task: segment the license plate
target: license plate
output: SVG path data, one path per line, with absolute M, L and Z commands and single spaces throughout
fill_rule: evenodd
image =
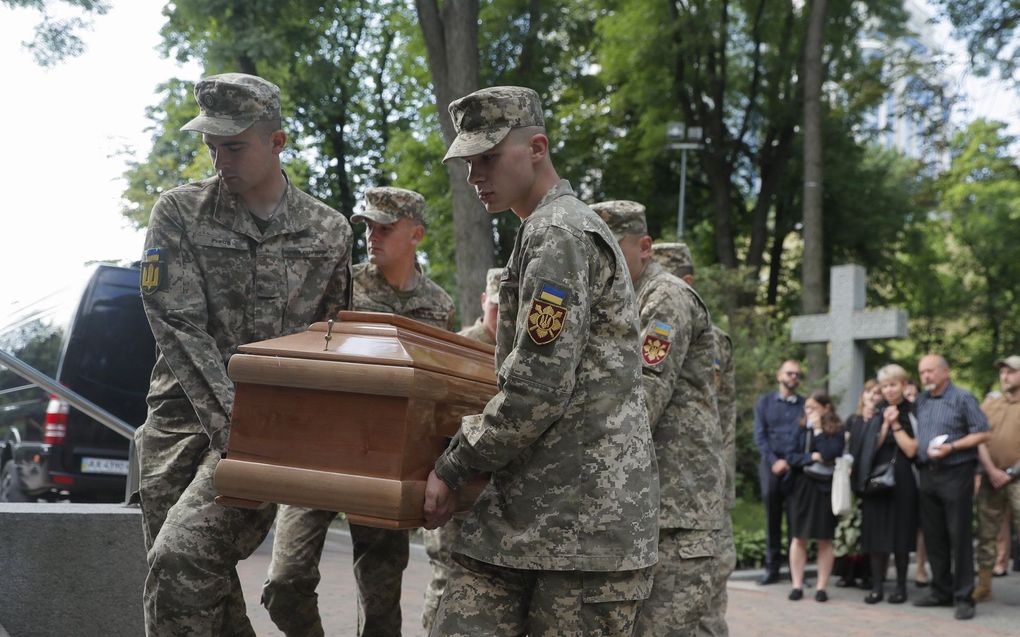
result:
M 127 475 L 129 466 L 128 460 L 83 457 L 81 461 L 81 473 L 87 473 L 110 474 L 119 475 Z

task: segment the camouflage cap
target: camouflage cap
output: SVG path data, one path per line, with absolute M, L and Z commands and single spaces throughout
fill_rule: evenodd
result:
M 647 234 L 647 226 L 645 212 L 645 206 L 637 202 L 625 200 L 613 200 L 594 204 L 590 207 L 603 219 L 618 241 L 626 236 Z
M 533 126 L 545 127 L 540 97 L 533 89 L 513 86 L 504 86 L 481 89 L 450 103 L 449 110 L 457 135 L 442 161 L 475 155 L 489 150 L 501 142 L 512 129 Z
M 652 246 L 652 258 L 661 265 L 670 273 L 680 277 L 693 273 L 694 266 L 691 252 L 686 243 L 679 242 L 675 243 L 659 243 Z
M 1020 370 L 1020 355 L 1013 355 L 1005 357 L 999 360 L 995 363 L 996 368 L 1000 368 L 1004 366 L 1008 367 L 1014 370 Z
M 194 91 L 201 113 L 182 127 L 181 131 L 193 131 L 220 136 L 233 136 L 241 133 L 258 121 L 280 119 L 280 91 L 277 86 L 259 77 L 241 73 L 227 73 L 203 78 L 196 83 Z
M 490 302 L 498 303 L 499 299 L 499 290 L 501 278 L 505 268 L 490 268 L 486 274 L 486 285 L 485 292 Z
M 351 217 L 351 223 L 363 222 L 367 219 L 382 224 L 389 224 L 397 222 L 401 218 L 409 218 L 423 225 L 425 224 L 425 197 L 417 192 L 401 188 L 391 187 L 374 187 L 365 191 L 363 203 L 363 210 Z

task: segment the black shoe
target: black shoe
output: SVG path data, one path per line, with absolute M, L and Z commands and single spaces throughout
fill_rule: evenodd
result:
M 871 582 L 870 577 L 864 577 L 859 581 L 858 586 L 860 589 L 867 590 L 871 590 Z
M 965 620 L 972 619 L 975 615 L 975 605 L 973 602 L 965 601 L 957 602 L 953 617 L 958 620 Z
M 920 588 L 924 588 L 930 585 L 928 580 L 919 580 L 915 579 L 914 582 L 916 587 Z
M 841 577 L 836 583 L 836 587 L 840 588 L 844 588 L 853 586 L 854 582 L 852 578 L 845 577 Z
M 953 606 L 953 600 L 944 600 L 932 595 L 927 596 L 914 601 L 913 604 L 916 607 L 934 607 Z
M 800 588 L 793 588 L 788 595 L 788 599 L 792 601 L 797 601 L 803 599 L 803 590 Z
M 870 592 L 864 599 L 865 604 L 876 604 L 882 601 L 884 597 L 882 592 Z
M 758 585 L 768 585 L 773 584 L 779 581 L 779 573 L 774 571 L 767 571 L 757 582 Z
M 901 604 L 905 602 L 907 598 L 905 591 L 898 590 L 891 594 L 887 601 L 891 604 Z
M 818 602 L 828 602 L 828 597 L 827 592 L 823 589 L 816 590 L 815 599 Z

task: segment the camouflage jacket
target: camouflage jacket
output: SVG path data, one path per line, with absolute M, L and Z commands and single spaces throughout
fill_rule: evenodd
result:
M 712 329 L 716 340 L 716 357 L 715 361 L 717 404 L 722 432 L 726 473 L 725 504 L 726 510 L 732 510 L 735 504 L 736 440 L 736 403 L 735 370 L 733 359 L 733 345 L 730 336 L 713 323 Z
M 496 345 L 495 340 L 485 327 L 481 319 L 477 319 L 475 323 L 469 327 L 462 329 L 459 334 L 490 345 Z
M 480 415 L 464 418 L 461 429 L 435 466 L 438 476 L 455 489 L 477 472 L 491 472 L 491 479 L 465 522 L 455 551 L 488 563 L 521 569 L 610 571 L 637 569 L 656 563 L 658 475 L 640 387 L 640 359 L 634 346 L 638 335 L 633 291 L 618 244 L 602 220 L 578 199 L 564 180 L 548 192 L 531 216 L 522 223 L 500 284 L 496 355 L 498 392 Z
M 643 331 L 641 336 L 645 397 L 658 463 L 660 482 L 659 523 L 661 527 L 708 530 L 721 528 L 723 515 L 724 466 L 722 437 L 716 404 L 714 371 L 715 341 L 707 308 L 692 288 L 654 262 L 649 262 L 637 285 L 637 297 Z
M 452 331 L 455 326 L 454 304 L 450 296 L 437 284 L 422 274 L 416 287 L 409 291 L 398 291 L 389 284 L 380 269 L 373 264 L 365 262 L 353 266 L 354 295 L 352 308 L 359 311 L 386 312 L 414 319 L 433 326 Z
M 146 424 L 165 431 L 208 433 L 213 449 L 225 450 L 234 393 L 233 384 L 226 375 L 226 362 L 240 345 L 303 330 L 310 324 L 349 306 L 351 290 L 350 254 L 353 232 L 343 215 L 289 184 L 285 202 L 263 235 L 249 213 L 216 177 L 170 190 L 161 196 L 153 208 L 146 236 L 142 278 L 143 304 L 159 350 L 147 398 L 149 409 Z

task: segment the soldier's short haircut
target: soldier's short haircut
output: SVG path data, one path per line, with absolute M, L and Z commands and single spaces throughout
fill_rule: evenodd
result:
M 282 130 L 282 121 L 278 118 L 273 119 L 257 121 L 251 126 L 263 141 L 268 141 L 273 133 L 279 130 Z

